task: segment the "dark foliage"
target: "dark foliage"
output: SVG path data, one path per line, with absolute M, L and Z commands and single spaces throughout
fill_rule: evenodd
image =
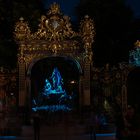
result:
M 8 0 L 0 0 L 0 66 L 9 67 L 16 67 L 17 57 L 17 46 L 13 38 L 14 24 L 18 21 L 20 17 L 22 17 L 27 21 L 29 22 L 29 25 L 34 32 L 38 26 L 39 19 L 42 13 L 42 8 L 41 1 L 39 0 L 27 0 L 29 1 L 23 0 L 12 0 L 14 1 Z

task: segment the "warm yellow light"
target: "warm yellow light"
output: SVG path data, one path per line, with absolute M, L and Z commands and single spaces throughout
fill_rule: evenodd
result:
M 71 83 L 72 84 L 76 83 L 77 82 L 73 80 L 69 82 Z

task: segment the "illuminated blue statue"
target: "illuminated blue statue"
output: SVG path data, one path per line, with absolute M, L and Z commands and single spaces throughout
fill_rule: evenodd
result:
M 52 88 L 51 84 L 47 78 L 45 81 L 45 87 L 44 92 L 45 96 L 46 94 L 51 92 Z
M 36 99 L 31 100 L 33 101 L 33 108 L 31 109 L 36 110 L 48 110 L 52 112 L 60 110 L 67 111 L 71 110 L 71 102 L 73 98 L 71 97 L 74 95 L 68 95 L 65 90 L 64 88 L 63 90 L 63 80 L 60 73 L 57 68 L 54 68 L 54 69 L 50 78 L 46 79 L 48 78 L 45 79 L 45 84 L 43 90 Z
M 47 96 L 47 95 L 52 94 L 66 94 L 64 89 L 62 88 L 63 82 L 63 80 L 60 74 L 60 73 L 57 68 L 54 68 L 52 75 L 50 78 L 50 82 L 47 78 L 45 81 L 45 85 L 44 89 L 43 94 Z
M 57 90 L 56 91 L 58 90 L 59 91 L 63 90 L 62 89 L 63 80 L 60 74 L 60 73 L 57 68 L 54 68 L 54 70 L 51 77 L 53 84 L 53 88 Z

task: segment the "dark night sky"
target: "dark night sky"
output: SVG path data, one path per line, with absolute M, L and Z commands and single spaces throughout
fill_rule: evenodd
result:
M 56 3 L 60 4 L 61 8 L 63 13 L 69 16 L 72 16 L 70 17 L 75 19 L 75 13 L 74 9 L 78 4 L 80 0 L 43 0 L 44 2 L 44 7 L 47 9 L 49 5 L 53 3 L 54 2 L 58 2 Z M 126 0 L 126 4 L 130 6 L 132 9 L 136 18 L 140 18 L 140 0 Z
M 75 13 L 75 8 L 78 4 L 80 0 L 44 0 L 44 5 L 45 9 L 48 9 L 53 2 L 55 2 L 59 4 L 60 6 L 61 12 L 66 15 L 70 16 L 72 20 L 76 20 Z
M 132 9 L 136 18 L 140 18 L 140 0 L 126 0 L 126 2 Z

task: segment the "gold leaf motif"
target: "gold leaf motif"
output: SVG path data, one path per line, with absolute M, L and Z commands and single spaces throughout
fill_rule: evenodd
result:
M 50 9 L 48 13 L 48 15 L 59 14 L 61 14 L 60 10 L 60 6 L 55 2 L 50 6 Z
M 95 35 L 95 30 L 94 23 L 92 19 L 91 20 L 87 14 L 81 22 L 80 34 L 83 39 L 83 41 L 85 45 L 85 47 L 91 47 L 92 42 L 93 43 Z
M 16 22 L 14 34 L 16 39 L 19 40 L 25 40 L 30 38 L 31 36 L 30 31 L 31 33 L 29 26 L 28 28 L 28 23 L 24 21 L 25 20 L 21 17 L 17 23 Z
M 140 47 L 140 41 L 138 40 L 134 43 L 135 47 Z
M 93 54 L 91 49 L 95 34 L 95 29 L 93 20 L 88 17 L 90 16 L 85 16 L 83 20 L 81 21 L 80 32 L 77 32 L 73 31 L 69 16 L 66 16 L 61 13 L 59 4 L 53 3 L 50 7 L 50 8 L 47 14 L 41 16 L 39 26 L 38 24 L 38 29 L 36 32 L 32 33 L 31 32 L 27 22 L 25 22 L 23 18 L 19 18 L 21 19 L 16 23 L 15 28 L 14 36 L 19 45 L 19 50 L 18 59 L 19 63 L 28 63 L 33 59 L 37 57 L 41 57 L 45 55 L 45 54 L 54 55 L 61 55 L 61 54 L 65 55 L 78 56 L 80 55 L 82 57 L 81 60 L 92 62 L 92 58 Z

